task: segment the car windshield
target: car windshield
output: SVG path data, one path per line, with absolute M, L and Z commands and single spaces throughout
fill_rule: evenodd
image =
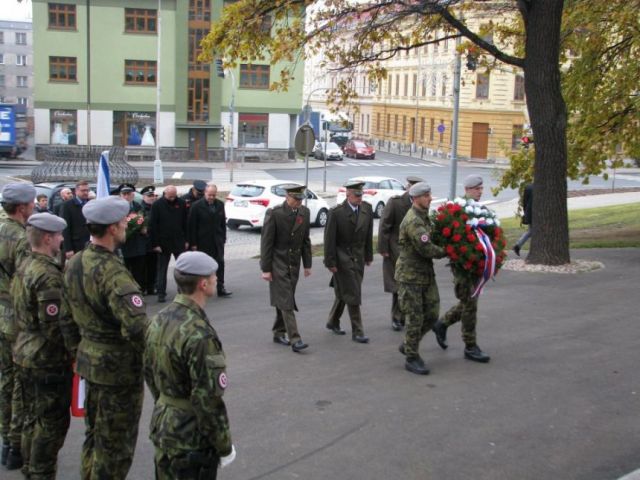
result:
M 340 148 L 336 143 L 330 142 L 331 143 L 327 143 L 326 146 L 327 150 L 340 150 Z M 320 148 L 324 148 L 326 144 L 322 143 Z
M 364 148 L 368 146 L 363 142 L 354 142 L 354 146 L 358 148 Z
M 348 183 L 358 182 L 362 182 L 364 183 L 363 188 L 366 189 L 372 189 L 379 188 L 379 183 L 370 181 L 366 181 L 358 178 L 355 178 L 348 180 Z
M 256 197 L 262 194 L 265 188 L 260 186 L 254 185 L 236 185 L 231 191 L 230 195 L 234 196 L 247 197 Z

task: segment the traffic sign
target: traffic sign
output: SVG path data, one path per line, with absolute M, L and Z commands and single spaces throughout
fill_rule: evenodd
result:
M 315 133 L 311 125 L 307 124 L 302 124 L 304 125 L 300 126 L 295 136 L 294 145 L 296 152 L 301 155 L 308 155 L 312 154 L 315 144 Z
M 439 124 L 437 128 L 437 131 L 441 134 L 443 134 L 445 131 L 445 125 L 443 124 Z

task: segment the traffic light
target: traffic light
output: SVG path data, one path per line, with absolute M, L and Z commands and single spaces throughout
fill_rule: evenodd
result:
M 226 127 L 223 127 L 220 129 L 221 143 L 225 143 L 225 135 Z
M 242 132 L 245 133 L 247 132 L 247 124 L 248 123 L 244 122 L 242 124 Z
M 220 78 L 225 78 L 225 75 L 223 65 L 223 61 L 220 59 L 216 59 L 214 63 L 215 63 L 216 75 Z
M 477 67 L 477 56 L 473 54 L 468 54 L 466 58 L 466 65 L 467 69 L 471 71 L 475 71 Z

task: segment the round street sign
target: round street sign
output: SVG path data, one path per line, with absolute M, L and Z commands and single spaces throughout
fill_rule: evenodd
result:
M 311 125 L 303 124 L 298 130 L 295 136 L 294 144 L 296 152 L 301 155 L 309 155 L 313 153 L 313 149 L 315 145 L 315 133 Z
M 437 131 L 441 134 L 445 132 L 445 125 L 443 124 L 439 124 L 437 128 Z

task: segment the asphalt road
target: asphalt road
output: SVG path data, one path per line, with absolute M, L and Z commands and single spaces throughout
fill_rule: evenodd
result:
M 217 476 L 222 480 L 275 480 L 298 479 L 323 480 L 423 480 L 427 479 L 484 480 L 527 480 L 554 479 L 613 480 L 639 467 L 640 387 L 638 382 L 637 313 L 637 267 L 640 262 L 640 249 L 574 251 L 573 258 L 600 260 L 606 268 L 595 272 L 571 275 L 503 271 L 485 290 L 479 304 L 478 342 L 493 358 L 487 366 L 464 360 L 457 326 L 449 331 L 450 349 L 441 351 L 430 333 L 425 338 L 420 352 L 433 372 L 424 378 L 406 372 L 397 349 L 402 337 L 389 328 L 390 295 L 382 293 L 381 263 L 379 255 L 365 273 L 363 314 L 365 330 L 372 340 L 369 345 L 354 344 L 348 336 L 336 337 L 323 327 L 334 295 L 328 287 L 329 275 L 316 257 L 312 276 L 298 285 L 299 324 L 303 339 L 311 345 L 304 355 L 271 342 L 272 308 L 268 306 L 268 288 L 259 277 L 257 260 L 228 261 L 226 286 L 235 293 L 230 299 L 214 299 L 206 309 L 227 352 L 229 385 L 225 396 L 238 455 L 236 461 Z M 146 394 L 135 459 L 128 479 L 149 480 L 153 474 L 153 448 L 148 438 L 152 399 Z M 82 420 L 74 419 L 60 457 L 58 478 L 76 480 L 83 433 Z M 454 303 L 451 275 L 441 260 L 436 267 L 443 311 Z M 1 471 L 3 480 L 22 479 L 18 473 Z M 151 315 L 160 308 L 153 302 L 147 307 Z

